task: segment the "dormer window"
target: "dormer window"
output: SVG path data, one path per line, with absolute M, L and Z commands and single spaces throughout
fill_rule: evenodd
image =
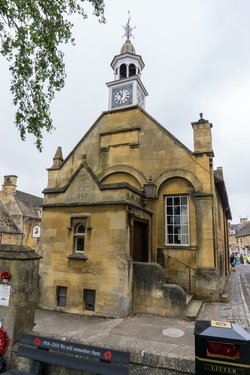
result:
M 84 252 L 85 234 L 85 226 L 81 223 L 77 225 L 76 224 L 74 237 L 75 247 L 75 252 Z

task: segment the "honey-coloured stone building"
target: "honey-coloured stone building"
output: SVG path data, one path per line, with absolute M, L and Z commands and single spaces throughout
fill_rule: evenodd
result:
M 131 34 L 127 30 L 127 39 L 120 52 L 112 61 L 111 66 L 114 72 L 114 80 L 108 83 L 109 105 L 65 159 L 61 147 L 56 150 L 52 166 L 48 170 L 48 184 L 44 191 L 43 211 L 39 252 L 41 256 L 38 307 L 44 309 L 80 314 L 113 317 L 124 317 L 137 312 L 165 316 L 184 316 L 186 293 L 192 293 L 199 299 L 215 301 L 219 299 L 228 276 L 228 221 L 231 216 L 222 168 L 214 169 L 213 163 L 214 155 L 211 132 L 212 124 L 201 117 L 192 124 L 194 151 L 190 150 L 145 111 L 147 92 L 140 77 L 145 64 L 141 56 L 137 54 L 129 38 Z

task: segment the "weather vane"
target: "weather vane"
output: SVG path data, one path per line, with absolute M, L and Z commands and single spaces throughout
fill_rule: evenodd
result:
M 124 33 L 123 37 L 126 36 L 128 40 L 129 38 L 130 40 L 131 35 L 134 39 L 134 36 L 132 34 L 132 30 L 136 28 L 136 26 L 132 28 L 130 27 L 129 23 L 132 16 L 130 16 L 130 11 L 128 11 L 128 19 L 127 23 L 125 27 L 123 26 L 121 27 L 123 27 L 125 31 L 125 35 Z

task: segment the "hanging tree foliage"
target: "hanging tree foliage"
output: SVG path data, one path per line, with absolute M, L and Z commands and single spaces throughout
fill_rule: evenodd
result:
M 13 103 L 17 108 L 15 116 L 15 123 L 20 133 L 21 139 L 25 140 L 27 132 L 33 134 L 36 139 L 35 143 L 38 150 L 42 152 L 42 130 L 50 132 L 54 129 L 50 113 L 50 103 L 55 96 L 55 92 L 63 88 L 66 76 L 63 52 L 59 48 L 60 44 L 70 42 L 74 44 L 72 33 L 73 24 L 68 20 L 68 16 L 77 13 L 86 19 L 87 15 L 82 4 L 87 1 L 93 6 L 93 14 L 98 17 L 100 23 L 104 23 L 104 0 L 5 0 L 0 0 L 0 27 L 1 53 L 10 63 L 10 69 L 12 77 L 10 89 L 13 95 Z

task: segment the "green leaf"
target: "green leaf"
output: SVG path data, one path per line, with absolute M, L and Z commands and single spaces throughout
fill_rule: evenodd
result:
M 74 46 L 74 39 L 72 35 L 72 24 L 69 20 L 70 15 L 79 14 L 84 20 L 87 16 L 82 4 L 87 1 L 93 6 L 93 13 L 101 23 L 105 23 L 104 12 L 104 0 L 6 0 L 0 0 L 0 39 L 1 47 L 0 52 L 10 63 L 10 71 L 12 76 L 10 89 L 13 95 L 13 102 L 16 107 L 15 124 L 19 131 L 21 139 L 25 140 L 27 133 L 33 134 L 36 139 L 35 143 L 38 150 L 42 152 L 42 145 L 43 131 L 50 132 L 54 130 L 50 112 L 51 101 L 55 98 L 55 93 L 64 87 L 66 76 L 64 60 L 64 55 L 58 46 L 71 42 Z

